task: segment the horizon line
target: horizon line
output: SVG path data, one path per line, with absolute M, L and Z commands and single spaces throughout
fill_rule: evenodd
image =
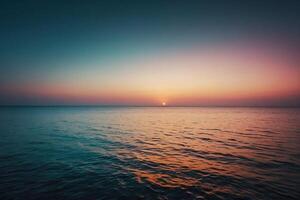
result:
M 186 107 L 201 107 L 205 108 L 214 107 L 221 107 L 226 108 L 224 107 L 233 108 L 243 108 L 241 107 L 250 108 L 300 108 L 300 105 L 168 105 L 164 106 L 160 105 L 110 105 L 96 104 L 92 105 L 88 104 L 77 105 L 71 104 L 67 104 L 47 105 L 23 105 L 19 104 L 21 105 L 0 105 L 0 107 L 148 107 L 167 108 Z

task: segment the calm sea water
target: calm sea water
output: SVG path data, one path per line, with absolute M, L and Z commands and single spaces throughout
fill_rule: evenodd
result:
M 0 115 L 0 199 L 57 199 L 160 199 L 296 199 L 300 199 L 300 109 L 262 108 L 168 108 L 80 107 L 1 107 Z

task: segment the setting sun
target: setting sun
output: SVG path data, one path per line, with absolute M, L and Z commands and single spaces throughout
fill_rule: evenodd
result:
M 162 102 L 162 106 L 166 106 L 166 102 Z

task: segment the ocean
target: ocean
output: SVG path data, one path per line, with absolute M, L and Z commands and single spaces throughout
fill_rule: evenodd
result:
M 215 199 L 300 199 L 300 108 L 270 108 L 174 107 L 69 107 L 60 106 L 56 107 L 0 107 L 0 200 L 14 200 L 76 199 L 85 200 L 104 199 Z

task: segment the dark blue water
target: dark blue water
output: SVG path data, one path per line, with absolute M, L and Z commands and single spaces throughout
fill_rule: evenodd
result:
M 262 108 L 136 108 L 114 107 L 1 107 L 0 115 L 0 199 L 92 199 L 283 199 L 300 199 L 300 109 Z

